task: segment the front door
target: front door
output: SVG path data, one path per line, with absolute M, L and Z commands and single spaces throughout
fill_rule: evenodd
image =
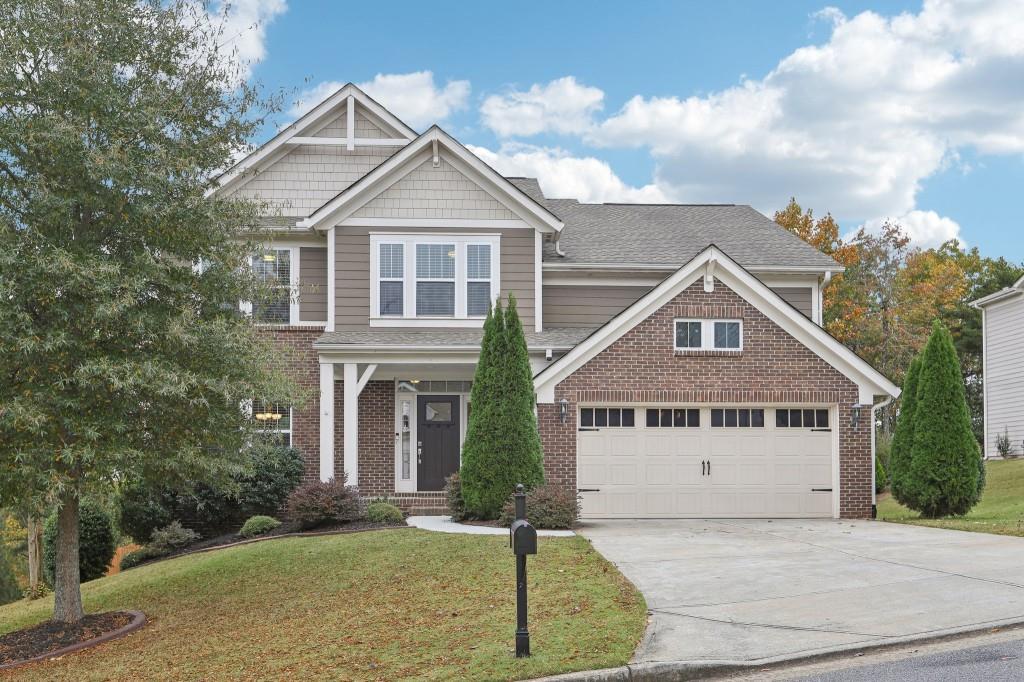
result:
M 445 395 L 419 395 L 418 399 L 417 446 L 417 490 L 422 491 L 438 491 L 444 488 L 446 478 L 458 470 L 460 462 L 460 451 L 459 396 Z

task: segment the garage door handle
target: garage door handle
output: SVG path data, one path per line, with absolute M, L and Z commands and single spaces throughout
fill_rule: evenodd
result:
M 814 432 L 831 432 L 831 428 L 812 428 L 811 431 Z
M 577 429 L 582 432 L 593 432 L 600 431 L 600 429 L 598 428 L 590 428 L 585 427 Z
M 832 492 L 833 488 L 812 488 L 811 492 Z
M 596 492 L 600 492 L 600 489 L 594 489 L 578 488 L 578 493 L 583 494 L 581 493 Z

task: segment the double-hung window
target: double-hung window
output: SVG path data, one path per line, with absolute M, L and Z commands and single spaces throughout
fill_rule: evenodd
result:
M 437 319 L 458 321 L 465 326 L 478 326 L 497 296 L 499 289 L 499 237 L 492 235 L 380 235 L 371 235 L 371 326 L 431 326 Z
M 289 324 L 291 320 L 293 276 L 292 250 L 288 248 L 270 248 L 251 257 L 251 265 L 257 277 L 264 285 L 266 295 L 262 300 L 251 303 L 252 316 L 256 322 L 267 324 Z
M 678 319 L 674 321 L 675 329 L 675 351 L 741 351 L 743 346 L 742 339 L 742 320 L 702 319 Z

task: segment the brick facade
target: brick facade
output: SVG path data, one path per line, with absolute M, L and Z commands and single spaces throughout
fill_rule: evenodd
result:
M 576 443 L 578 404 L 582 402 L 746 404 L 767 403 L 838 403 L 840 503 L 840 516 L 848 518 L 870 517 L 872 500 L 871 414 L 862 414 L 859 427 L 852 427 L 852 405 L 858 402 L 859 394 L 855 384 L 717 280 L 713 292 L 705 292 L 699 279 L 556 386 L 555 403 L 538 405 L 539 427 L 544 447 L 546 476 L 549 482 L 576 488 Z M 699 354 L 674 351 L 674 319 L 691 317 L 743 319 L 743 351 L 737 352 Z M 561 423 L 558 402 L 564 398 L 569 401 L 567 422 Z

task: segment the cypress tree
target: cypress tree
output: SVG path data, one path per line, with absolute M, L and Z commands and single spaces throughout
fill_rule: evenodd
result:
M 516 298 L 510 293 L 505 319 L 505 342 L 506 352 L 502 364 L 503 372 L 501 409 L 505 413 L 501 422 L 504 426 L 502 448 L 507 457 L 504 469 L 509 476 L 502 482 L 507 488 L 502 503 L 508 499 L 517 484 L 522 483 L 528 489 L 541 485 L 544 481 L 542 449 L 535 411 L 536 402 L 528 350 L 524 332 L 517 310 Z
M 917 402 L 916 395 L 921 363 L 921 359 L 919 355 L 912 360 L 906 375 L 901 396 L 901 405 L 891 447 L 889 474 L 892 494 L 902 504 L 910 507 L 912 490 L 906 484 L 911 462 L 911 451 L 914 439 L 914 413 Z
M 470 414 L 467 425 L 467 432 L 463 445 L 459 478 L 467 515 L 471 517 L 485 517 L 487 505 L 486 491 L 493 486 L 493 472 L 489 469 L 490 459 L 488 453 L 494 450 L 498 423 L 497 400 L 498 361 L 501 356 L 504 339 L 504 316 L 499 298 L 494 308 L 489 308 L 483 327 L 483 335 L 480 354 L 476 368 L 470 398 Z
M 960 367 L 951 335 L 937 320 L 930 338 L 922 354 L 913 419 L 914 429 L 910 466 L 905 485 L 911 490 L 911 508 L 930 518 L 965 514 L 979 500 L 979 448 L 973 434 Z

